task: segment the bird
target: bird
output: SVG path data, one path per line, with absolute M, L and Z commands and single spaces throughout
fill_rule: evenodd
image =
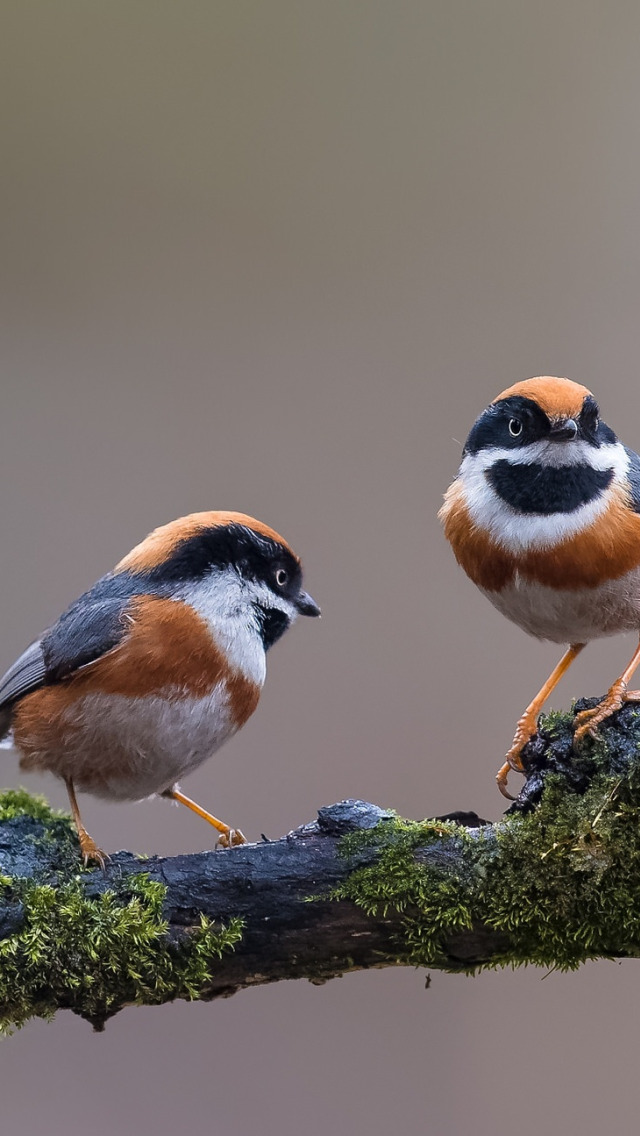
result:
M 96 584 L 74 601 L 37 641 L 32 643 L 0 680 L 0 738 L 19 752 L 21 769 L 52 772 L 65 782 L 84 862 L 105 865 L 106 856 L 83 826 L 75 790 L 113 801 L 134 801 L 156 795 L 181 803 L 214 826 L 223 848 L 246 843 L 242 830 L 228 826 L 182 793 L 178 781 L 205 761 L 246 722 L 257 706 L 266 674 L 266 653 L 299 615 L 318 617 L 321 609 L 302 587 L 302 564 L 288 543 L 273 529 L 243 512 L 212 511 L 192 513 L 155 529 Z
M 535 733 L 542 706 L 580 652 L 594 639 L 629 631 L 640 632 L 640 457 L 621 442 L 600 416 L 598 403 L 588 388 L 564 377 L 540 376 L 515 383 L 503 391 L 478 417 L 466 440 L 458 473 L 447 491 L 439 515 L 455 557 L 468 576 L 501 613 L 535 638 L 567 645 L 564 655 L 517 723 L 516 735 L 496 778 L 500 790 L 507 799 L 514 799 L 507 786 L 510 769 L 523 773 L 522 750 Z M 640 643 L 628 664 L 597 706 L 580 711 L 575 717 L 574 743 L 597 733 L 598 726 L 625 703 L 640 701 L 640 692 L 627 689 L 640 660 Z

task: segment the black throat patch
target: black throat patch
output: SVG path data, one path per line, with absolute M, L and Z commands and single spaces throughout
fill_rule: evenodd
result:
M 279 640 L 288 628 L 290 621 L 289 616 L 281 610 L 274 608 L 269 608 L 255 604 L 258 616 L 261 637 L 265 651 L 269 650 L 272 645 Z
M 536 514 L 571 513 L 600 495 L 610 484 L 614 473 L 613 469 L 597 470 L 586 464 L 552 467 L 539 464 L 513 464 L 505 459 L 500 459 L 486 471 L 486 476 L 498 496 L 514 509 L 525 514 Z

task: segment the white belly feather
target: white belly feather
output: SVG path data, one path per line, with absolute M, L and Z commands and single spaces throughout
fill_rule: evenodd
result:
M 513 582 L 498 592 L 481 589 L 495 607 L 524 630 L 537 638 L 560 643 L 577 643 L 640 628 L 640 568 L 595 588 L 575 590 L 550 588 L 541 584 L 525 580 L 517 574 Z
M 202 698 L 186 697 L 173 698 L 153 696 L 133 698 L 112 694 L 90 694 L 73 706 L 73 724 L 65 740 L 65 761 L 77 787 L 111 799 L 136 800 L 164 791 L 211 756 L 238 729 L 229 708 L 226 687 L 221 683 L 208 695 Z

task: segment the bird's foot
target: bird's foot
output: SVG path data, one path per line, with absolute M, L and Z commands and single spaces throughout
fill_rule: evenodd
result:
M 214 827 L 220 833 L 216 847 L 228 848 L 247 843 L 246 839 L 241 830 L 231 828 L 223 822 L 183 794 L 177 785 L 162 792 L 161 796 L 183 804 Z
M 526 711 L 518 721 L 516 731 L 512 745 L 507 753 L 505 762 L 496 775 L 496 780 L 499 790 L 507 799 L 512 800 L 516 799 L 509 791 L 507 787 L 508 777 L 511 770 L 524 774 L 524 768 L 521 758 L 521 754 L 524 747 L 537 730 L 537 716 Z
M 628 691 L 624 679 L 618 679 L 612 686 L 603 700 L 594 707 L 584 710 L 577 714 L 574 720 L 574 743 L 582 741 L 586 735 L 595 736 L 599 725 L 628 702 L 640 702 L 640 691 Z
M 104 870 L 106 863 L 110 858 L 108 854 L 102 851 L 86 831 L 82 830 L 78 832 L 81 853 L 85 866 L 88 866 L 91 861 L 96 862 Z
M 217 842 L 217 848 L 227 848 L 248 843 L 248 842 L 241 830 L 237 829 L 229 828 L 227 832 L 222 832 Z

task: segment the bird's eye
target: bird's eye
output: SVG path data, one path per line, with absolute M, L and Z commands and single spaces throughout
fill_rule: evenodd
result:
M 286 572 L 283 568 L 279 568 L 276 572 L 275 576 L 276 582 L 279 587 L 284 587 L 287 582 L 288 577 Z
M 512 437 L 519 437 L 522 433 L 523 429 L 523 425 L 521 421 L 516 418 L 510 418 L 508 425 L 509 432 Z

